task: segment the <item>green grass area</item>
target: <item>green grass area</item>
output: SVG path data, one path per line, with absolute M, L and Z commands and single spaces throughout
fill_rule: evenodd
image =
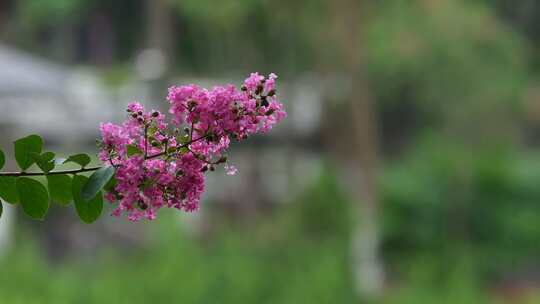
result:
M 62 262 L 49 262 L 37 240 L 33 239 L 25 227 L 19 230 L 14 247 L 0 261 L 0 303 L 131 303 L 407 303 L 504 303 L 495 292 L 492 273 L 502 273 L 528 256 L 529 251 L 516 246 L 513 255 L 504 254 L 506 241 L 493 238 L 487 244 L 475 239 L 483 236 L 473 231 L 461 239 L 452 239 L 455 235 L 446 235 L 446 229 L 433 235 L 414 232 L 436 228 L 424 218 L 430 215 L 435 220 L 439 211 L 426 202 L 433 196 L 413 186 L 402 188 L 390 187 L 400 170 L 388 168 L 393 174 L 385 178 L 384 196 L 387 212 L 392 212 L 393 217 L 383 218 L 384 232 L 383 247 L 388 277 L 383 297 L 376 301 L 362 301 L 355 295 L 350 260 L 349 239 L 353 218 L 349 202 L 341 193 L 335 180 L 327 173 L 291 203 L 260 219 L 251 222 L 248 227 L 220 217 L 212 218 L 219 228 L 203 240 L 189 235 L 182 228 L 181 219 L 171 212 L 163 213 L 156 222 L 145 224 L 142 238 L 150 240 L 145 246 L 123 248 L 110 247 L 80 256 L 71 256 Z M 491 180 L 501 192 L 509 181 L 512 186 L 518 178 L 515 174 L 529 180 L 521 171 L 517 163 L 512 170 L 490 170 L 490 175 L 480 174 L 480 181 Z M 485 204 L 479 203 L 480 199 L 496 203 L 491 196 L 482 197 L 480 190 L 487 186 L 485 182 L 477 183 L 474 178 L 468 185 L 479 185 L 477 191 L 467 187 L 473 198 L 462 202 L 481 209 L 470 214 L 486 214 Z M 429 179 L 431 170 L 411 169 L 409 176 L 419 180 Z M 509 192 L 510 197 L 535 197 L 534 193 L 518 187 Z M 503 217 L 497 226 L 512 225 L 513 219 Z M 454 201 L 437 200 L 443 210 Z M 423 220 L 419 222 L 410 221 L 408 214 Z M 537 298 L 525 299 L 522 303 L 536 303 Z M 395 220 L 400 221 L 399 228 L 392 229 Z M 416 160 L 408 164 L 416 169 Z M 431 187 L 431 191 L 445 191 Z M 512 179 L 504 179 L 509 173 Z M 413 197 L 422 194 L 423 199 Z M 527 238 L 519 242 L 529 243 Z M 520 186 L 529 184 L 521 181 Z M 406 206 L 408 212 L 401 211 Z

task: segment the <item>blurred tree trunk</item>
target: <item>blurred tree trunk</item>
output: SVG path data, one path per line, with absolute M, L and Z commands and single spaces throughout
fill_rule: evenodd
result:
M 113 64 L 115 47 L 115 38 L 111 18 L 106 11 L 96 11 L 91 15 L 88 27 L 88 54 L 90 63 L 99 66 L 107 67 Z
M 369 296 L 375 296 L 381 291 L 383 283 L 383 269 L 379 255 L 378 201 L 377 179 L 378 171 L 377 142 L 378 144 L 372 97 L 367 92 L 367 88 L 361 75 L 351 75 L 353 89 L 349 98 L 349 108 L 352 116 L 350 162 L 346 164 L 348 168 L 348 181 L 358 183 L 349 187 L 356 193 L 351 193 L 357 201 L 355 208 L 359 221 L 353 233 L 352 243 L 353 263 L 353 270 L 355 275 L 358 291 Z
M 378 201 L 377 184 L 378 162 L 378 135 L 375 109 L 373 97 L 370 93 L 364 71 L 365 65 L 363 48 L 367 2 L 356 0 L 336 0 L 331 3 L 332 25 L 332 33 L 337 40 L 343 53 L 341 60 L 344 67 L 343 71 L 351 86 L 346 99 L 346 110 L 347 122 L 342 131 L 345 138 L 346 147 L 344 147 L 345 157 L 341 159 L 345 181 L 349 184 L 347 188 L 351 190 L 349 194 L 356 202 L 354 208 L 356 216 L 351 240 L 352 248 L 353 270 L 357 291 L 364 297 L 375 297 L 380 294 L 383 285 L 384 275 L 383 268 L 379 255 Z
M 147 47 L 161 51 L 167 60 L 171 54 L 172 42 L 172 19 L 170 13 L 171 10 L 167 1 L 165 0 L 146 0 L 148 13 L 147 18 Z
M 173 19 L 171 13 L 170 1 L 164 0 L 146 0 L 146 43 L 144 51 L 147 55 L 143 61 L 136 64 L 141 65 L 139 73 L 142 71 L 147 74 L 141 75 L 148 85 L 150 90 L 150 99 L 155 100 L 161 100 L 163 97 L 163 92 L 167 86 L 167 76 L 170 71 L 169 69 L 172 56 L 173 38 Z M 155 104 L 156 108 L 159 105 Z

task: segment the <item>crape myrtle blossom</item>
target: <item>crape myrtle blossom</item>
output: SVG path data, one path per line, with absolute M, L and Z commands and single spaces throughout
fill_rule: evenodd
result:
M 225 164 L 226 175 L 233 175 L 238 171 L 234 166 L 227 164 L 226 152 L 232 140 L 242 140 L 253 134 L 266 132 L 287 115 L 277 98 L 275 84 L 277 77 L 273 72 L 267 77 L 253 72 L 244 82 L 239 90 L 234 85 L 217 86 L 209 90 L 195 85 L 174 86 L 169 89 L 167 99 L 170 104 L 169 112 L 173 117 L 169 120 L 159 111 L 146 111 L 142 105 L 135 102 L 128 105 L 128 118 L 120 125 L 109 123 L 101 123 L 100 159 L 107 164 L 116 167 L 115 184 L 107 188 L 106 199 L 117 205 L 112 214 L 116 216 L 127 215 L 129 220 L 136 221 L 142 218 L 153 220 L 158 210 L 163 207 L 174 208 L 189 212 L 198 210 L 201 196 L 205 188 L 205 174 L 215 170 L 216 165 Z

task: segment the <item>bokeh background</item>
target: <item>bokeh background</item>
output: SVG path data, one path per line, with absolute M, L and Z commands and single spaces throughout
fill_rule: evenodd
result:
M 163 209 L 155 222 L 132 223 L 109 216 L 111 208 L 93 225 L 80 224 L 73 209 L 53 204 L 45 222 L 34 222 L 9 205 L 0 221 L 0 303 L 392 303 L 540 303 L 540 2 L 533 0 L 301 0 L 1 0 L 0 7 L 0 146 L 9 154 L 13 140 L 30 133 L 43 134 L 48 149 L 66 154 L 82 151 L 95 155 L 99 121 L 122 121 L 126 103 L 136 99 L 150 108 L 166 109 L 166 89 L 169 85 L 195 82 L 204 85 L 239 82 L 252 71 L 279 74 L 280 97 L 290 116 L 268 136 L 257 136 L 233 147 L 230 159 L 241 171 L 231 178 L 221 170 L 210 174 L 201 212 L 187 215 Z

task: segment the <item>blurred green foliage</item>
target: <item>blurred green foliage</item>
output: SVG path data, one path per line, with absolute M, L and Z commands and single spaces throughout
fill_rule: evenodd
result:
M 42 0 L 38 1 L 26 0 L 16 1 L 17 7 L 18 19 L 20 20 L 20 24 L 36 29 L 46 24 L 49 25 L 54 24 L 60 20 L 74 22 L 80 14 L 85 9 L 89 7 L 89 2 L 85 0 Z
M 179 12 L 192 19 L 205 23 L 214 27 L 223 29 L 238 27 L 246 17 L 255 9 L 260 8 L 263 1 L 257 0 L 225 0 L 217 2 L 209 0 L 174 0 L 170 2 L 176 6 Z
M 407 152 L 407 160 L 390 163 L 382 180 L 384 208 L 384 240 L 389 260 L 398 263 L 405 255 L 413 256 L 430 253 L 443 256 L 454 251 L 467 250 L 477 259 L 475 266 L 480 274 L 487 275 L 511 270 L 540 255 L 540 251 L 537 245 L 540 240 L 540 214 L 537 209 L 540 198 L 540 189 L 537 182 L 540 178 L 540 158 L 533 154 L 492 147 L 474 150 L 464 145 L 454 145 L 431 138 Z
M 522 38 L 494 16 L 493 11 L 486 6 L 458 1 L 406 1 L 396 0 L 381 3 L 377 8 L 378 15 L 374 18 L 368 31 L 368 65 L 369 79 L 377 98 L 377 104 L 383 114 L 394 109 L 406 109 L 410 112 L 414 112 L 415 132 L 431 129 L 449 129 L 463 137 L 469 137 L 475 140 L 490 135 L 490 140 L 505 140 L 501 135 L 512 131 L 522 105 L 523 92 L 528 84 L 527 58 L 528 52 L 527 45 Z M 388 121 L 387 124 L 399 124 L 401 118 L 391 116 L 396 122 Z
M 349 265 L 349 233 L 352 221 L 350 203 L 342 194 L 332 172 L 326 172 L 292 203 L 248 229 L 235 225 L 220 225 L 220 231 L 212 235 L 210 240 L 200 241 L 183 233 L 178 217 L 171 213 L 162 215 L 157 223 L 146 224 L 145 231 L 152 236 L 148 246 L 100 250 L 97 254 L 75 257 L 62 264 L 49 264 L 34 242 L 20 242 L 0 262 L 0 293 L 5 303 L 140 303 L 173 301 L 186 303 L 357 303 Z M 397 284 L 386 293 L 380 303 L 498 303 L 490 290 L 496 276 L 523 261 L 538 255 L 538 216 L 535 203 L 540 199 L 540 191 L 535 186 L 539 176 L 540 158 L 523 160 L 513 159 L 516 154 L 506 151 L 485 151 L 471 156 L 458 146 L 453 148 L 429 141 L 411 153 L 407 161 L 390 165 L 382 179 L 384 208 L 383 252 L 388 262 L 388 271 L 394 275 L 388 284 Z
M 227 227 L 212 237 L 211 243 L 202 243 L 183 234 L 179 224 L 179 218 L 170 213 L 161 215 L 159 221 L 146 226 L 153 241 L 145 249 L 131 248 L 124 251 L 104 251 L 94 256 L 61 265 L 51 265 L 46 261 L 35 243 L 23 241 L 0 261 L 0 291 L 2 303 L 150 303 L 270 303 L 356 303 L 348 271 L 346 230 L 347 205 L 345 200 L 333 200 L 339 195 L 335 181 L 329 177 L 323 177 L 304 195 L 310 200 L 294 205 L 295 210 L 278 214 L 262 221 L 253 229 L 243 229 L 239 227 Z M 330 203 L 333 207 L 332 216 L 322 220 L 317 211 Z
M 375 98 L 383 139 L 383 172 L 380 180 L 382 252 L 389 276 L 383 303 L 494 303 L 494 285 L 507 274 L 519 272 L 538 262 L 540 237 L 540 186 L 540 159 L 536 146 L 525 141 L 526 91 L 536 85 L 538 65 L 539 5 L 533 0 L 422 1 L 390 0 L 373 3 L 365 44 L 367 75 Z M 349 256 L 349 233 L 355 220 L 347 198 L 343 196 L 329 169 L 303 193 L 270 217 L 261 219 L 253 228 L 225 227 L 207 244 L 179 234 L 176 219 L 171 217 L 149 227 L 154 241 L 148 249 L 135 248 L 127 252 L 102 252 L 82 265 L 75 261 L 62 265 L 49 265 L 39 253 L 37 245 L 21 243 L 0 263 L 0 300 L 9 303 L 104 303 L 183 302 L 190 303 L 355 303 Z M 338 62 L 341 52 L 328 35 L 332 29 L 325 1 L 212 1 L 176 0 L 170 2 L 177 28 L 173 68 L 184 73 L 231 74 L 253 70 L 273 70 L 291 77 Z M 132 75 L 127 63 L 141 43 L 142 1 L 124 1 L 119 6 L 103 1 L 89 2 L 111 15 L 118 40 L 117 72 L 108 74 L 107 82 L 121 82 Z M 21 1 L 21 15 L 36 28 L 57 21 L 49 14 L 67 16 L 85 8 L 82 1 L 49 0 L 44 2 Z M 400 149 L 394 149 L 391 141 L 404 141 Z M 529 303 L 538 303 L 540 298 L 532 298 Z

